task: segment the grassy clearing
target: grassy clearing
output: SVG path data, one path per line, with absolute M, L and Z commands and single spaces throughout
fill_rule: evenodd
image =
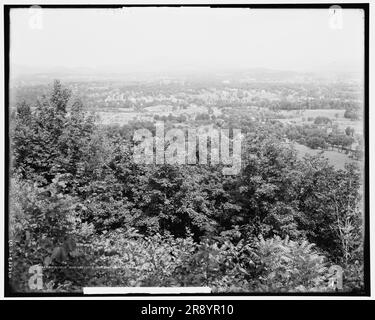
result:
M 336 151 L 328 150 L 324 151 L 323 152 L 323 156 L 328 159 L 330 164 L 334 166 L 338 169 L 344 169 L 346 163 L 354 163 L 361 164 L 361 162 L 353 159 L 348 156 L 347 154 Z M 294 143 L 294 146 L 297 151 L 300 158 L 303 158 L 306 154 L 311 155 L 316 155 L 322 152 L 322 150 L 315 150 L 303 145 L 298 143 Z

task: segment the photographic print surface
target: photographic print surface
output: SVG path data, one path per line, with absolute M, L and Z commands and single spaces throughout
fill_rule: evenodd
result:
M 365 160 L 366 156 L 365 109 L 365 9 L 338 6 L 315 8 L 163 7 L 86 8 L 33 6 L 9 9 L 9 74 L 8 129 L 9 143 L 8 272 L 9 292 L 13 294 L 79 294 L 120 289 L 119 293 L 171 292 L 225 294 L 365 294 Z

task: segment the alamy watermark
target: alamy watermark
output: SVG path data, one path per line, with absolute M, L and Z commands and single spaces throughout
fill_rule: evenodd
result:
M 164 122 L 157 122 L 155 125 L 155 136 L 149 129 L 140 129 L 136 130 L 133 137 L 134 143 L 134 162 L 141 164 L 177 164 L 182 165 L 187 164 L 192 165 L 197 164 L 205 164 L 216 165 L 221 164 L 225 166 L 222 171 L 224 175 L 234 175 L 239 173 L 241 168 L 241 143 L 242 137 L 240 129 L 233 129 L 231 138 L 229 129 L 217 129 L 205 126 L 197 128 L 187 128 L 186 130 L 174 128 L 164 132 Z

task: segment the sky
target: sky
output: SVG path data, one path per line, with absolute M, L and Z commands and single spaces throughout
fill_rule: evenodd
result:
M 362 71 L 364 50 L 364 15 L 362 10 L 356 9 L 336 10 L 334 17 L 328 9 L 283 9 L 185 8 L 139 8 L 107 9 L 12 9 L 10 20 L 10 66 L 19 66 L 42 70 L 46 68 L 93 68 L 99 70 L 137 71 L 204 70 L 234 70 L 250 68 L 264 68 L 295 71 Z

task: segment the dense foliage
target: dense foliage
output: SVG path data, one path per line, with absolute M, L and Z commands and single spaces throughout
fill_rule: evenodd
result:
M 132 131 L 143 124 L 133 123 L 123 127 L 98 126 L 93 115 L 88 114 L 80 101 L 72 98 L 71 93 L 56 80 L 49 96 L 42 96 L 34 106 L 23 102 L 18 105 L 12 119 L 12 168 L 10 186 L 10 250 L 12 259 L 11 282 L 15 291 L 29 291 L 29 267 L 36 265 L 43 266 L 43 291 L 79 291 L 84 286 L 181 286 L 208 285 L 216 292 L 318 292 L 334 290 L 332 265 L 340 265 L 344 271 L 344 291 L 363 291 L 362 222 L 361 212 L 360 171 L 355 165 L 348 165 L 345 170 L 337 170 L 321 157 L 308 157 L 298 161 L 295 150 L 280 137 L 277 124 L 258 124 L 248 119 L 232 117 L 219 125 L 223 127 L 240 127 L 244 132 L 241 173 L 234 176 L 223 176 L 220 165 L 143 165 L 133 162 Z

